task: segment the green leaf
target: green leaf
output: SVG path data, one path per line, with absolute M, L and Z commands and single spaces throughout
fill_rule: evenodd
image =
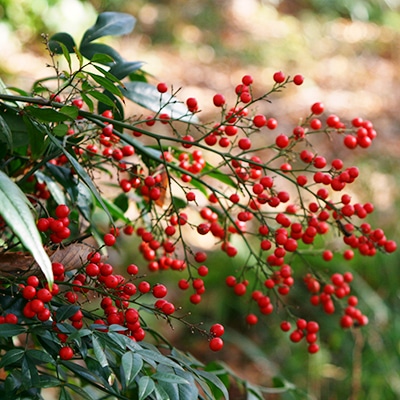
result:
M 24 355 L 25 351 L 22 349 L 15 348 L 8 351 L 8 352 L 3 355 L 0 361 L 0 368 L 3 368 L 11 364 L 13 364 L 21 360 Z
M 207 371 L 197 370 L 196 373 L 202 377 L 204 379 L 213 385 L 220 391 L 221 391 L 225 399 L 229 399 L 229 394 L 226 387 L 216 375 Z
M 23 117 L 28 133 L 30 149 L 31 153 L 34 158 L 38 158 L 42 156 L 47 146 L 47 142 L 45 139 L 47 132 L 44 126 L 30 119 L 28 116 L 24 115 Z
M 63 54 L 64 52 L 60 44 L 64 45 L 66 49 L 69 53 L 73 53 L 76 46 L 75 42 L 71 35 L 62 31 L 51 36 L 49 42 L 49 49 L 54 53 L 59 54 Z
M 185 384 L 189 384 L 189 381 L 188 381 L 182 377 L 172 373 L 160 372 L 156 372 L 156 373 L 152 375 L 152 379 L 160 381 L 169 382 L 167 383 Z
M 55 136 L 59 137 L 63 137 L 67 135 L 68 129 L 69 129 L 67 125 L 61 123 L 55 126 L 54 127 L 52 131 Z
M 79 109 L 75 106 L 64 106 L 60 108 L 59 112 L 70 117 L 71 120 L 75 120 L 78 117 L 79 113 Z
M 33 116 L 37 119 L 43 122 L 55 122 L 74 121 L 77 115 L 77 112 L 75 117 L 71 117 L 71 115 L 56 110 L 52 108 L 41 108 L 34 106 L 28 106 L 24 108 L 29 114 Z M 71 110 L 73 108 L 76 110 L 78 109 L 76 107 L 67 107 L 67 110 Z
M 113 94 L 121 98 L 122 100 L 123 96 L 123 95 L 121 91 L 118 87 L 113 84 L 113 81 L 108 78 L 92 73 L 88 73 L 101 87 L 107 90 Z
M 74 362 L 62 360 L 61 363 L 63 365 L 79 377 L 89 382 L 102 385 L 103 383 L 102 379 L 98 376 L 86 368 L 80 365 L 74 363 Z
M 30 209 L 30 204 L 25 195 L 21 190 L 4 172 L 0 171 L 0 213 L 8 225 L 19 239 L 23 245 L 32 255 L 44 274 L 48 282 L 52 285 L 53 279 L 53 275 L 51 262 L 43 247 L 40 235 L 38 231 Z
M 98 60 L 109 58 L 105 65 L 112 65 L 116 62 L 121 61 L 122 59 L 121 55 L 115 50 L 111 47 L 105 44 L 97 43 L 87 43 L 85 44 L 81 44 L 80 50 L 83 56 L 89 60 L 93 62 L 100 62 Z
M 202 170 L 202 174 L 213 178 L 216 179 L 222 183 L 231 187 L 235 188 L 237 187 L 237 183 L 228 175 L 218 170 L 210 164 L 206 162 L 206 164 Z
M 59 142 L 54 136 L 50 135 L 49 136 L 52 141 L 66 156 L 78 175 L 86 185 L 89 189 L 93 195 L 100 204 L 106 213 L 109 218 L 112 223 L 113 219 L 106 206 L 103 201 L 101 196 L 89 175 L 83 168 L 80 164 Z
M 174 361 L 163 355 L 159 352 L 155 350 L 146 349 L 142 349 L 138 351 L 138 352 L 143 359 L 150 364 L 154 364 L 154 362 L 158 363 L 162 365 L 168 366 L 179 369 L 182 369 L 182 367 Z
M 68 392 L 65 387 L 61 387 L 59 395 L 59 400 L 73 400 L 71 396 Z
M 116 106 L 115 105 L 111 98 L 103 93 L 100 92 L 96 90 L 90 90 L 92 91 L 88 91 L 86 94 L 91 96 L 100 102 L 106 105 L 109 110 L 110 106 L 112 109 Z
M 94 334 L 92 337 L 92 342 L 94 353 L 96 358 L 99 363 L 103 368 L 108 366 L 108 361 L 103 349 L 98 339 Z
M 134 380 L 143 367 L 143 361 L 141 357 L 137 353 L 136 355 L 133 351 L 129 351 L 124 354 L 121 359 L 121 367 L 122 371 L 121 373 L 124 377 L 126 387 L 128 388 L 134 381 Z
M 0 116 L 0 142 L 5 143 L 10 151 L 12 151 L 13 147 L 13 138 L 12 133 L 7 123 L 1 115 Z
M 101 53 L 97 53 L 90 59 L 92 63 L 97 63 L 106 65 L 115 63 L 114 62 L 114 58 L 106 54 Z
M 103 201 L 108 210 L 112 216 L 114 220 L 120 220 L 126 223 L 130 222 L 129 218 L 125 217 L 124 211 L 115 204 L 104 198 L 103 197 Z
M 63 321 L 67 319 L 76 313 L 80 308 L 79 306 L 75 305 L 63 305 L 58 308 L 56 312 L 56 321 L 59 322 Z
M 181 198 L 174 196 L 172 198 L 172 202 L 174 206 L 175 209 L 177 210 L 185 208 L 187 206 L 187 202 Z
M 102 94 L 107 97 L 111 100 L 111 104 L 108 100 L 106 105 L 103 101 L 98 101 L 98 114 L 102 114 L 105 111 L 110 109 L 110 105 L 112 104 L 112 110 L 114 115 L 114 119 L 120 121 L 124 120 L 124 107 L 121 102 L 120 99 L 115 96 L 111 93 L 109 91 L 105 90 Z M 119 130 L 123 130 L 121 128 L 117 127 L 115 127 L 115 129 Z
M 186 106 L 176 98 L 171 95 L 166 93 L 160 94 L 156 87 L 145 82 L 128 82 L 124 83 L 125 88 L 121 88 L 122 94 L 127 98 L 143 107 L 156 113 L 160 111 L 169 115 L 172 119 L 176 119 L 188 122 L 197 123 L 198 121 L 197 116 L 189 112 Z
M 143 400 L 148 398 L 149 395 L 153 392 L 155 388 L 155 384 L 153 380 L 148 376 L 142 376 L 139 380 L 138 385 L 139 389 L 138 392 L 139 396 L 139 400 Z
M 22 360 L 21 369 L 23 386 L 27 389 L 34 388 L 38 387 L 38 386 L 40 382 L 39 378 L 39 374 L 37 370 L 36 365 L 33 361 L 26 357 L 25 356 Z
M 67 382 L 66 384 L 66 388 L 67 387 L 80 396 L 80 398 L 87 400 L 93 400 L 93 397 L 90 395 L 80 387 L 78 386 Z
M 45 351 L 33 349 L 30 349 L 26 351 L 25 355 L 35 364 L 50 363 L 54 363 L 54 359 L 47 353 Z
M 110 68 L 109 72 L 119 79 L 123 79 L 124 78 L 133 72 L 136 71 L 141 68 L 144 64 L 144 63 L 140 61 L 132 62 L 120 61 Z
M 128 14 L 115 12 L 102 12 L 98 17 L 95 24 L 85 32 L 82 39 L 82 43 L 90 42 L 104 36 L 117 36 L 127 34 L 131 32 L 135 26 L 136 20 L 134 17 Z
M 47 188 L 50 192 L 53 198 L 56 202 L 58 204 L 66 204 L 66 199 L 64 193 L 54 180 L 40 171 L 35 171 L 35 175 L 38 180 L 46 183 Z

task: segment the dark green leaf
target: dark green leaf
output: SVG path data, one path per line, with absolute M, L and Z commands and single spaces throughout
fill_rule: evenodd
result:
M 79 110 L 77 107 L 73 106 L 64 106 L 60 108 L 59 112 L 70 117 L 71 120 L 75 120 L 78 116 L 79 114 Z
M 106 54 L 98 53 L 95 53 L 91 59 L 91 62 L 94 63 L 104 64 L 105 65 L 112 64 L 114 63 L 114 59 L 110 56 Z
M 108 210 L 112 216 L 114 220 L 120 220 L 126 223 L 128 223 L 130 222 L 129 218 L 126 217 L 123 210 L 122 210 L 115 204 L 111 202 L 104 198 L 103 201 Z
M 208 371 L 197 370 L 196 373 L 210 383 L 214 386 L 221 392 L 225 399 L 229 399 L 229 395 L 227 389 L 223 383 L 221 381 L 214 373 L 206 372 Z
M 55 377 L 48 375 L 40 375 L 39 378 L 40 383 L 39 383 L 38 387 L 41 388 L 48 388 L 57 387 L 61 385 L 61 381 Z
M 71 396 L 68 392 L 65 387 L 61 387 L 59 395 L 59 400 L 73 400 Z
M 13 147 L 13 138 L 12 133 L 7 123 L 1 115 L 0 116 L 0 142 L 5 143 L 10 151 L 12 151 Z
M 202 171 L 202 174 L 213 178 L 231 187 L 237 187 L 237 183 L 228 175 L 216 169 L 208 163 L 206 163 L 206 164 Z
M 140 61 L 132 62 L 122 61 L 120 61 L 113 65 L 109 71 L 112 74 L 119 79 L 123 79 L 124 78 L 133 72 L 136 71 L 141 68 L 144 64 L 144 63 Z
M 69 318 L 77 312 L 80 308 L 79 306 L 75 305 L 63 305 L 58 308 L 56 312 L 56 321 L 59 322 L 63 321 Z
M 129 200 L 127 195 L 123 193 L 121 193 L 115 198 L 113 202 L 116 207 L 124 213 L 128 210 L 129 204 Z
M 194 123 L 199 122 L 195 114 L 190 113 L 185 105 L 177 99 L 168 93 L 160 94 L 156 87 L 144 82 L 126 82 L 121 90 L 122 94 L 127 98 L 140 105 L 156 113 L 160 111 L 168 114 L 171 118 Z
M 107 78 L 93 73 L 89 73 L 90 76 L 103 88 L 107 90 L 113 94 L 123 99 L 123 95 L 118 87 L 114 85 L 112 81 Z
M 152 375 L 152 379 L 159 381 L 168 382 L 168 383 L 185 384 L 189 384 L 189 381 L 188 381 L 182 377 L 172 373 L 160 372 L 156 372 L 156 373 Z
M 54 363 L 54 360 L 49 354 L 42 350 L 30 349 L 26 351 L 26 357 L 28 357 L 34 364 L 49 363 Z
M 33 388 L 37 388 L 38 387 L 40 382 L 39 378 L 39 374 L 37 370 L 35 362 L 26 357 L 25 356 L 22 360 L 21 369 L 23 386 L 27 389 Z
M 122 58 L 118 52 L 111 47 L 105 44 L 97 43 L 87 43 L 81 45 L 80 50 L 83 56 L 89 60 L 99 60 L 101 56 L 104 56 L 111 60 L 111 62 L 109 61 L 105 64 L 110 66 L 117 62 L 122 60 Z
M 91 96 L 100 102 L 106 105 L 108 110 L 111 106 L 112 110 L 115 106 L 115 105 L 111 98 L 103 93 L 100 92 L 96 90 L 90 90 L 92 91 L 88 91 L 86 94 Z
M 38 180 L 46 183 L 47 188 L 50 192 L 53 198 L 56 202 L 58 204 L 66 204 L 66 199 L 63 191 L 57 183 L 52 179 L 41 171 L 37 171 L 36 170 L 35 175 Z
M 45 138 L 47 133 L 46 129 L 44 125 L 40 124 L 35 121 L 30 119 L 30 118 L 24 114 L 23 119 L 27 128 L 30 148 L 31 153 L 34 158 L 38 158 L 42 156 L 47 146 L 47 141 Z
M 13 364 L 21 360 L 24 355 L 25 351 L 22 349 L 15 348 L 8 351 L 2 357 L 0 361 L 0 368 L 3 368 L 11 364 Z
M 63 365 L 79 377 L 89 382 L 97 384 L 103 385 L 103 380 L 98 376 L 86 368 L 73 362 L 69 361 L 62 360 L 61 363 Z
M 76 46 L 75 42 L 71 35 L 62 31 L 51 36 L 49 42 L 49 47 L 52 52 L 58 54 L 63 54 L 63 51 L 60 45 L 61 42 L 71 54 L 72 53 L 73 53 Z
M 25 247 L 32 255 L 40 267 L 49 283 L 53 283 L 53 276 L 51 262 L 43 247 L 40 235 L 30 209 L 30 204 L 25 195 L 21 190 L 4 172 L 0 171 L 0 213 L 14 233 Z
M 126 387 L 128 388 L 134 380 L 143 367 L 143 361 L 141 357 L 137 353 L 136 355 L 133 351 L 129 351 L 124 354 L 121 359 L 121 365 L 122 371 L 121 375 L 123 375 L 125 380 Z
M 87 96 L 85 92 L 81 92 L 80 94 L 82 98 L 82 99 L 88 107 L 90 112 L 93 112 L 94 110 L 94 105 L 92 100 Z
M 101 345 L 98 339 L 94 334 L 92 337 L 92 343 L 95 356 L 101 367 L 105 367 L 109 365 L 108 364 L 107 358 Z
M 93 397 L 90 395 L 80 387 L 76 385 L 70 383 L 66 383 L 66 387 L 67 387 L 80 396 L 80 398 L 88 400 L 93 400 Z
M 62 137 L 66 136 L 67 133 L 69 128 L 68 127 L 67 125 L 63 124 L 59 124 L 55 126 L 54 127 L 52 131 L 54 135 L 58 137 Z
M 143 360 L 149 363 L 150 364 L 154 364 L 154 362 L 158 363 L 162 365 L 168 366 L 179 369 L 182 369 L 182 367 L 174 361 L 167 357 L 163 355 L 159 352 L 155 350 L 145 349 L 143 349 L 138 351 Z
M 139 391 L 139 400 L 143 400 L 148 398 L 149 395 L 153 392 L 155 388 L 155 384 L 153 380 L 148 376 L 143 376 L 139 379 L 138 383 Z
M 124 120 L 124 107 L 121 103 L 120 99 L 115 96 L 111 93 L 106 90 L 102 93 L 106 96 L 111 100 L 112 104 L 112 110 L 114 115 L 114 119 L 120 121 Z M 106 104 L 101 101 L 99 101 L 98 106 L 98 114 L 101 114 L 105 111 L 110 109 L 110 102 L 106 102 L 109 104 Z M 120 130 L 120 128 L 116 127 L 115 128 L 115 129 Z
M 90 42 L 101 37 L 108 36 L 115 36 L 122 35 L 130 33 L 133 29 L 136 21 L 135 18 L 128 14 L 115 12 L 102 12 L 98 17 L 95 24 L 90 28 L 86 31 L 82 39 L 82 43 Z
M 18 148 L 27 145 L 29 141 L 27 130 L 26 126 L 23 119 L 19 113 L 19 111 L 1 102 L 0 114 L 12 132 L 13 142 L 14 147 Z
M 185 208 L 187 206 L 187 202 L 181 198 L 173 196 L 172 198 L 172 202 L 174 206 L 175 209 L 177 210 Z
M 63 113 L 52 108 L 41 108 L 34 106 L 28 106 L 24 108 L 28 113 L 36 118 L 41 121 L 46 122 L 54 122 L 73 121 L 76 117 L 72 118 L 70 114 Z M 74 108 L 77 110 L 75 107 L 68 107 L 68 109 Z M 76 115 L 77 116 L 77 112 Z

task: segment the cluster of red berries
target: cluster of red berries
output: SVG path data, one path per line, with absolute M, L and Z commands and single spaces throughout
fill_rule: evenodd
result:
M 343 160 L 336 158 L 328 159 L 317 153 L 311 144 L 311 135 L 323 132 L 330 135 L 343 135 L 346 148 L 368 147 L 377 134 L 371 122 L 356 117 L 348 127 L 334 114 L 323 119 L 324 105 L 319 102 L 312 105 L 308 116 L 289 133 L 268 134 L 261 149 L 254 145 L 264 130 L 273 131 L 278 127 L 277 119 L 258 113 L 253 115 L 248 107 L 258 102 L 268 100 L 270 95 L 290 83 L 301 85 L 304 79 L 300 74 L 290 78 L 280 71 L 273 75 L 274 84 L 270 93 L 257 98 L 253 89 L 254 79 L 246 74 L 235 88 L 236 103 L 229 108 L 225 95 L 216 93 L 211 102 L 222 112 L 217 124 L 189 126 L 183 133 L 173 126 L 174 120 L 163 112 L 132 125 L 132 134 L 137 138 L 146 132 L 137 125 L 154 126 L 158 121 L 171 127 L 171 137 L 153 134 L 162 155 L 149 164 L 137 156 L 133 142 L 122 142 L 111 110 L 101 114 L 105 122 L 88 136 L 86 148 L 73 145 L 83 167 L 95 168 L 97 158 L 116 168 L 121 195 L 133 191 L 149 204 L 147 216 L 120 227 L 113 227 L 103 237 L 105 246 L 115 246 L 121 229 L 127 236 L 135 233 L 140 240 L 139 251 L 149 271 L 171 270 L 188 274 L 187 278 L 179 277 L 178 288 L 187 291 L 191 304 L 200 304 L 206 289 L 205 278 L 209 273 L 206 253 L 200 249 L 190 249 L 185 232 L 187 227 L 200 237 L 209 236 L 229 258 L 239 255 L 237 243 L 241 239 L 255 264 L 243 266 L 237 276 L 227 275 L 226 284 L 237 297 L 248 298 L 257 311 L 247 313 L 245 320 L 248 325 L 256 325 L 261 317 L 275 312 L 275 297 L 287 296 L 283 304 L 292 301 L 287 297 L 298 280 L 291 264 L 293 256 L 306 246 L 315 246 L 333 230 L 343 235 L 343 258 L 351 261 L 355 248 L 363 256 L 374 256 L 378 249 L 390 253 L 396 250 L 396 242 L 387 239 L 382 229 L 374 229 L 367 223 L 357 223 L 375 210 L 371 203 L 352 203 L 350 195 L 342 192 L 360 176 L 356 166 L 345 167 Z M 63 263 L 52 263 L 56 282 L 51 291 L 32 277 L 20 287 L 26 303 L 23 313 L 24 317 L 43 321 L 56 320 L 51 297 L 56 296 L 71 304 L 80 305 L 92 290 L 101 296 L 100 312 L 90 313 L 94 318 L 86 318 L 80 308 L 68 321 L 77 329 L 93 324 L 98 329 L 107 330 L 110 325 L 121 325 L 121 333 L 137 341 L 144 340 L 146 330 L 138 310 L 143 295 L 153 295 L 153 306 L 144 306 L 165 318 L 173 318 L 177 307 L 166 299 L 168 290 L 164 284 L 152 285 L 145 280 L 138 281 L 139 269 L 134 263 L 127 268 L 128 279 L 114 272 L 113 266 L 103 261 L 99 253 L 94 251 L 76 274 L 66 273 Z M 311 295 L 311 304 L 320 306 L 328 314 L 335 313 L 337 301 L 347 301 L 339 324 L 344 328 L 364 325 L 369 321 L 357 307 L 357 297 L 350 291 L 351 273 L 334 273 L 329 279 L 322 274 L 308 274 L 302 280 Z M 47 233 L 51 242 L 58 243 L 69 237 L 69 207 L 60 204 L 55 211 L 55 217 L 41 218 L 37 224 L 39 231 Z M 318 352 L 317 335 L 319 328 L 318 322 L 295 318 L 296 326 L 289 335 L 292 342 L 300 342 L 304 337 L 310 353 Z M 215 323 L 207 333 L 210 350 L 217 351 L 223 347 L 224 326 Z M 65 333 L 57 332 L 61 346 L 60 359 L 73 358 L 74 351 Z M 168 206 L 171 181 L 182 191 L 180 202 Z M 195 98 L 187 98 L 188 113 L 199 113 L 199 104 Z M 79 124 L 86 123 L 81 118 L 68 134 L 85 134 L 85 129 L 79 130 Z M 325 247 L 321 257 L 327 262 L 334 258 L 333 251 Z M 36 184 L 36 195 L 44 200 L 46 188 Z M 165 83 L 158 83 L 157 89 L 161 96 L 169 90 Z M 53 163 L 63 165 L 68 163 L 66 156 L 59 156 Z M 285 320 L 280 327 L 284 331 L 291 331 L 291 324 Z M 83 105 L 82 99 L 73 99 L 72 104 L 80 109 Z M 273 151 L 271 159 L 263 159 L 263 150 Z M 278 190 L 281 184 L 287 185 L 288 190 Z M 169 147 L 159 145 L 167 138 Z M 156 221 L 148 225 L 145 220 Z M 175 147 L 169 144 L 175 139 Z
M 317 353 L 319 350 L 319 345 L 316 343 L 318 339 L 319 325 L 316 321 L 306 321 L 305 319 L 299 318 L 296 322 L 296 326 L 290 334 L 290 340 L 294 343 L 300 342 L 304 338 L 308 344 L 308 352 L 311 354 Z M 291 330 L 291 324 L 287 321 L 283 321 L 280 325 L 281 331 L 287 332 Z
M 40 218 L 37 222 L 37 227 L 40 232 L 49 233 L 49 239 L 54 243 L 60 243 L 64 240 L 69 238 L 71 233 L 69 227 L 70 222 L 69 217 L 70 210 L 68 206 L 63 204 L 56 207 L 55 212 L 55 218 L 51 217 L 46 217 Z

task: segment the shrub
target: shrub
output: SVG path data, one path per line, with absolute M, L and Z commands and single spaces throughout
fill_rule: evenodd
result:
M 293 343 L 305 342 L 310 355 L 318 352 L 319 323 L 301 310 L 309 302 L 337 320 L 341 328 L 362 327 L 368 323 L 351 288 L 353 278 L 351 272 L 317 270 L 312 263 L 316 255 L 328 263 L 336 256 L 350 261 L 356 252 L 370 258 L 379 251 L 390 253 L 396 250 L 396 243 L 386 237 L 384 231 L 365 222 L 374 205 L 353 201 L 347 189 L 361 174 L 357 166 L 348 166 L 332 152 L 332 144 L 352 150 L 368 148 L 377 135 L 372 122 L 356 117 L 348 124 L 335 115 L 325 116 L 324 104 L 317 102 L 308 107 L 307 114 L 291 133 L 277 133 L 278 120 L 257 112 L 256 107 L 291 85 L 300 86 L 304 79 L 301 75 L 287 76 L 279 70 L 271 78 L 271 88 L 257 97 L 261 85 L 246 74 L 235 88 L 236 103 L 229 105 L 224 94 L 216 93 L 211 100 L 217 115 L 210 123 L 201 122 L 201 106 L 195 98 L 182 99 L 164 82 L 153 84 L 141 68 L 144 63 L 125 61 L 113 47 L 95 41 L 103 36 L 127 34 L 133 29 L 135 20 L 129 15 L 111 12 L 100 14 L 94 26 L 86 31 L 79 46 L 67 32 L 44 38 L 52 62 L 53 76 L 35 81 L 30 92 L 10 87 L 1 94 L 1 132 L 0 212 L 2 217 L 1 295 L 0 339 L 2 354 L 0 365 L 6 374 L 0 386 L 3 398 L 40 398 L 42 389 L 56 386 L 61 400 L 71 398 L 73 392 L 82 398 L 228 398 L 229 379 L 237 381 L 248 394 L 262 399 L 263 387 L 252 386 L 217 363 L 206 365 L 168 343 L 153 325 L 146 322 L 148 312 L 158 317 L 157 323 L 180 322 L 206 339 L 212 352 L 224 347 L 224 326 L 217 321 L 208 327 L 192 321 L 170 293 L 180 291 L 198 308 L 207 294 L 204 278 L 216 268 L 224 269 L 225 283 L 233 294 L 248 302 L 252 311 L 242 317 L 250 327 L 277 311 L 282 317 L 280 328 Z M 107 258 L 108 249 L 118 248 L 122 241 L 138 242 L 138 257 L 121 272 Z M 223 252 L 227 265 L 217 266 L 207 262 L 209 253 Z M 291 266 L 296 257 L 308 267 L 305 275 L 298 274 Z M 176 288 L 163 281 L 164 269 L 176 273 Z M 311 298 L 297 297 L 292 288 L 305 285 Z M 126 99 L 137 105 L 136 114 L 126 115 Z M 328 238 L 340 235 L 341 245 L 331 249 Z M 241 268 L 230 269 L 229 259 L 240 259 Z M 159 283 L 152 283 L 147 274 L 159 274 Z M 99 209 L 106 219 L 99 218 Z

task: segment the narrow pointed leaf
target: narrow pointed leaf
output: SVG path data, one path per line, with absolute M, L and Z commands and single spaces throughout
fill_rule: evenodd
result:
M 150 377 L 146 376 L 142 376 L 139 380 L 138 384 L 139 388 L 139 400 L 142 400 L 147 399 L 149 395 L 153 392 L 155 388 L 155 384 L 153 380 Z
M 0 368 L 3 368 L 9 365 L 17 362 L 21 360 L 24 355 L 25 351 L 23 349 L 15 348 L 8 351 L 8 352 L 3 355 L 0 361 Z
M 0 114 L 0 142 L 5 143 L 10 150 L 12 151 L 13 145 L 13 140 L 12 133 L 8 125 L 2 116 Z
M 143 367 L 143 361 L 141 357 L 133 352 L 129 351 L 124 354 L 121 359 L 121 366 L 125 379 L 126 387 L 129 387 Z
M 25 195 L 21 190 L 4 172 L 0 171 L 0 213 L 7 224 L 14 233 L 20 240 L 23 245 L 32 255 L 44 274 L 50 285 L 53 281 L 53 275 L 51 262 L 43 247 L 40 235 L 38 231 L 32 214 L 30 208 L 30 204 Z

